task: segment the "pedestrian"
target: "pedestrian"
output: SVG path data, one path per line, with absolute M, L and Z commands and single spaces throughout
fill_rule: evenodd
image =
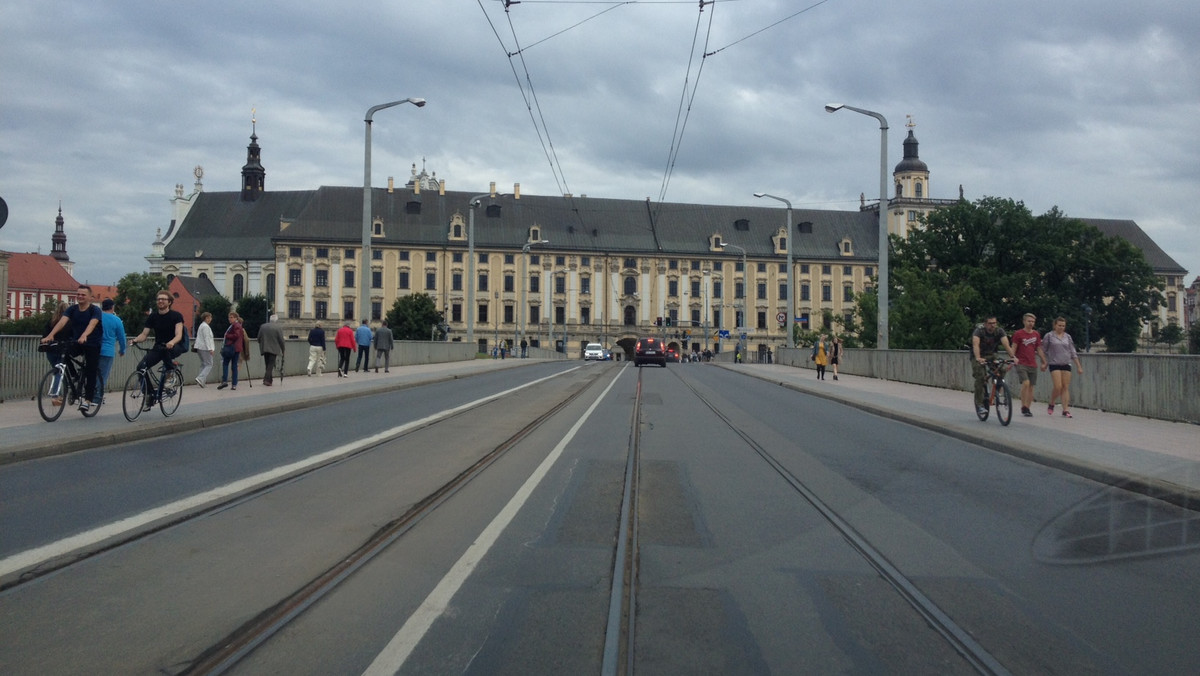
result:
M 523 337 L 520 342 L 521 356 L 522 359 L 527 358 L 527 353 L 528 345 L 527 340 Z
M 354 334 L 358 352 L 355 370 L 357 372 L 361 369 L 364 373 L 369 372 L 370 360 L 370 350 L 373 338 L 373 333 L 368 323 L 367 319 L 364 318 Z
M 338 371 L 339 377 L 348 377 L 351 354 L 355 347 L 355 331 L 351 327 L 351 320 L 347 319 L 335 334 L 335 346 L 338 351 Z
M 834 336 L 831 341 L 830 365 L 833 371 L 833 380 L 838 381 L 838 368 L 842 354 L 843 345 L 840 336 Z
M 1063 417 L 1069 418 L 1073 417 L 1069 410 L 1070 396 L 1070 385 L 1072 377 L 1072 360 L 1081 374 L 1083 370 L 1071 335 L 1065 332 L 1066 320 L 1060 316 L 1053 321 L 1053 330 L 1043 335 L 1043 347 L 1047 365 L 1053 382 L 1053 387 L 1048 406 L 1048 414 L 1053 416 L 1056 401 L 1061 400 Z
M 390 372 L 390 353 L 393 349 L 394 343 L 393 333 L 388 326 L 386 319 L 381 321 L 381 325 L 375 332 L 373 340 L 376 353 L 374 369 L 378 374 L 381 357 L 382 359 L 385 373 Z
M 1046 370 L 1046 356 L 1043 350 L 1041 335 L 1033 328 L 1036 322 L 1036 316 L 1032 313 L 1026 313 L 1023 317 L 1023 328 L 1014 332 L 1012 339 L 1017 361 L 1016 369 L 1021 386 L 1021 414 L 1026 417 L 1032 417 L 1031 408 L 1039 370 L 1038 361 L 1041 360 L 1041 370 Z
M 285 343 L 282 329 L 278 322 L 278 315 L 271 314 L 268 322 L 260 326 L 257 339 L 264 361 L 265 367 L 263 382 L 264 386 L 273 386 L 273 376 L 277 358 L 282 358 L 285 351 Z
M 826 340 L 826 335 L 822 334 L 812 349 L 811 360 L 816 364 L 817 376 L 817 380 L 825 380 L 826 367 L 829 360 L 829 349 Z
M 212 316 L 211 312 L 204 312 L 201 316 L 201 322 L 197 330 L 197 337 L 193 348 L 200 358 L 201 368 L 196 379 L 197 384 L 202 388 L 206 386 L 207 378 L 213 367 L 215 354 L 215 342 L 211 327 Z
M 983 416 L 988 412 L 984 400 L 986 379 L 988 374 L 986 363 L 995 359 L 998 346 L 1003 346 L 1010 356 L 1016 357 L 1004 329 L 998 325 L 998 319 L 994 314 L 985 318 L 984 324 L 977 326 L 971 336 L 972 352 L 972 366 L 974 382 L 974 400 L 978 415 Z
M 222 352 L 222 377 L 218 389 L 223 389 L 227 387 L 236 390 L 238 379 L 239 362 L 247 348 L 247 343 L 244 330 L 241 323 L 240 317 L 237 312 L 230 311 L 228 318 L 229 326 L 224 334 Z M 230 373 L 232 369 L 232 380 L 230 380 Z
M 101 330 L 102 334 L 97 377 L 97 388 L 96 395 L 99 401 L 103 404 L 108 379 L 114 359 L 118 351 L 121 356 L 125 356 L 127 338 L 123 321 L 114 312 L 114 301 L 106 298 L 101 304 L 102 313 L 101 320 Z
M 317 376 L 321 376 L 326 363 L 326 344 L 325 333 L 318 320 L 308 334 L 309 354 L 309 358 L 306 371 L 308 376 L 312 376 L 315 369 Z
M 76 341 L 72 348 L 80 351 L 84 357 L 84 393 L 79 405 L 80 412 L 87 413 L 95 400 L 99 357 L 102 338 L 101 320 L 102 314 L 100 308 L 92 304 L 92 291 L 89 285 L 79 285 L 77 289 L 77 303 L 67 308 L 57 323 L 52 326 L 48 334 L 42 338 L 41 343 L 50 343 L 59 332 L 70 325 L 70 336 Z

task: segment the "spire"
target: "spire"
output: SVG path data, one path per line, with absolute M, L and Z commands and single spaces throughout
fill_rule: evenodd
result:
M 908 120 L 905 126 L 908 128 L 908 135 L 903 144 L 903 150 L 904 154 L 903 159 L 894 169 L 894 173 L 909 172 L 928 172 L 928 166 L 918 158 L 918 143 L 913 130 L 916 125 L 911 115 L 907 115 Z
M 257 143 L 255 110 L 252 108 L 252 134 L 250 138 L 251 142 L 247 147 L 247 161 L 242 170 L 242 192 L 241 197 L 242 201 L 255 201 L 265 190 L 265 169 L 261 166 L 260 155 L 260 149 Z
M 60 203 L 57 217 L 55 221 L 55 231 L 52 237 L 52 245 L 51 256 L 61 263 L 66 263 L 70 262 L 66 247 L 67 240 L 64 229 L 64 219 L 62 213 L 62 208 Z

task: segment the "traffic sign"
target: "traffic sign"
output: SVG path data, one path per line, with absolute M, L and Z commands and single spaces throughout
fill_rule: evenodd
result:
M 723 329 L 718 331 L 718 336 L 723 339 L 727 339 L 731 336 L 729 330 L 727 330 Z
M 778 312 L 776 316 L 777 323 L 783 324 L 786 322 L 787 316 L 786 312 Z

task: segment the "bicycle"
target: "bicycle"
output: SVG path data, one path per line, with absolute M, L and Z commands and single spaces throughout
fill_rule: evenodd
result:
M 54 422 L 61 416 L 65 407 L 74 405 L 84 397 L 85 387 L 83 374 L 84 368 L 81 346 L 73 341 L 54 341 L 38 345 L 38 352 L 55 353 L 60 354 L 60 360 L 43 378 L 39 387 L 37 397 L 39 413 L 46 422 Z M 87 411 L 80 411 L 86 417 L 94 417 L 99 411 L 102 401 L 93 402 Z
M 123 413 L 127 420 L 131 422 L 137 419 L 143 411 L 148 411 L 157 403 L 164 417 L 169 417 L 176 412 L 181 402 L 184 381 L 182 372 L 174 358 L 168 354 L 162 361 L 157 374 L 153 368 L 144 369 L 140 368 L 133 372 L 126 381 L 122 401 Z M 165 344 L 158 343 L 150 347 L 143 347 L 141 343 L 132 344 L 144 353 L 153 350 L 167 350 Z
M 1009 359 L 989 360 L 985 365 L 987 372 L 985 379 L 985 407 L 975 409 L 980 421 L 985 421 L 989 418 L 990 408 L 995 407 L 997 418 L 1004 427 L 1010 424 L 1012 415 L 1012 398 L 1010 390 L 1005 380 L 1005 375 L 1015 362 Z

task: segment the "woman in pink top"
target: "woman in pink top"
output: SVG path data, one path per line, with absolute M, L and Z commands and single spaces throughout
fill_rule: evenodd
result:
M 1071 336 L 1065 332 L 1066 319 L 1060 316 L 1054 320 L 1052 331 L 1045 334 L 1043 338 L 1043 349 L 1053 383 L 1053 390 L 1049 400 L 1048 413 L 1053 416 L 1056 399 L 1062 401 L 1062 416 L 1069 418 L 1073 417 L 1069 410 L 1069 389 L 1072 376 L 1071 361 L 1082 374 L 1082 367 Z

